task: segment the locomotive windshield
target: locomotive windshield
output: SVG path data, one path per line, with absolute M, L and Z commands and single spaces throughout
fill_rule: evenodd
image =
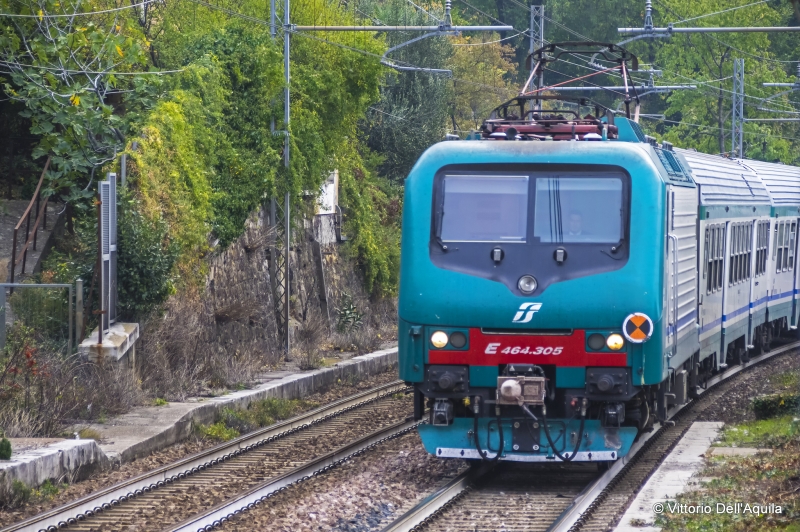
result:
M 446 176 L 443 183 L 444 195 L 443 213 L 440 236 L 443 241 L 476 242 L 525 242 L 526 238 L 529 178 L 525 176 L 463 176 Z
M 534 229 L 534 235 L 540 242 L 555 243 L 617 243 L 623 238 L 623 187 L 622 180 L 618 178 L 574 177 L 551 176 L 536 178 Z
M 631 176 L 621 168 L 609 165 L 557 165 L 489 164 L 483 165 L 453 165 L 440 170 L 434 178 L 432 224 L 429 251 L 432 262 L 438 267 L 494 280 L 506 284 L 512 291 L 519 292 L 518 281 L 523 274 L 534 275 L 541 291 L 554 282 L 615 270 L 624 266 L 629 256 L 628 241 Z
M 591 176 L 570 173 L 522 175 L 480 174 L 445 175 L 442 180 L 441 201 L 436 220 L 437 236 L 444 242 L 529 243 L 616 244 L 624 238 L 624 188 L 622 175 L 602 172 Z

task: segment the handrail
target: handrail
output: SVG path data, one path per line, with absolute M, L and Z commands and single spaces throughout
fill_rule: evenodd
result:
M 46 208 L 50 197 L 44 198 L 44 202 L 40 207 L 41 199 L 41 188 L 52 157 L 48 157 L 35 191 L 25 211 L 16 225 L 13 232 L 13 238 L 11 260 L 11 269 L 10 282 L 14 283 L 16 266 L 22 261 L 22 267 L 20 275 L 25 274 L 25 267 L 27 256 L 27 251 L 32 241 L 33 243 L 33 249 L 36 250 L 38 229 L 41 220 L 43 223 L 43 230 L 46 230 Z M 18 255 L 17 251 L 18 233 L 22 226 L 23 222 L 26 222 L 25 236 L 26 242 Z M 30 214 L 35 202 L 36 203 L 38 212 L 33 230 L 33 235 L 30 231 Z

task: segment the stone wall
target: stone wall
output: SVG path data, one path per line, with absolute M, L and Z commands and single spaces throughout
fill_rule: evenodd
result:
M 278 366 L 283 358 L 282 340 L 278 330 L 269 273 L 269 251 L 275 235 L 263 208 L 248 219 L 244 234 L 226 249 L 215 253 L 208 263 L 209 269 L 204 288 L 194 293 L 184 291 L 168 300 L 166 312 L 145 324 L 142 331 L 142 343 L 138 358 L 147 388 L 179 398 L 197 392 L 192 383 L 204 380 L 214 387 L 224 383 L 248 382 L 265 366 Z M 393 302 L 372 302 L 363 288 L 362 278 L 353 259 L 348 257 L 343 246 L 337 241 L 334 215 L 318 215 L 295 225 L 291 249 L 291 271 L 290 326 L 293 346 L 316 346 L 329 343 L 330 337 L 336 332 L 337 310 L 345 296 L 352 298 L 366 325 L 381 329 L 395 320 L 396 312 Z M 184 381 L 187 389 L 176 393 Z
M 215 349 L 228 352 L 245 351 L 254 351 L 258 353 L 269 353 L 277 351 L 280 345 L 273 307 L 268 265 L 268 252 L 272 231 L 268 228 L 266 214 L 263 209 L 248 219 L 244 234 L 224 251 L 211 259 L 204 293 L 201 297 L 207 321 L 204 334 L 206 342 L 212 344 Z

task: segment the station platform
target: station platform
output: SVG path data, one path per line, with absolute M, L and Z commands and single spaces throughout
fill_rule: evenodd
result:
M 87 426 L 101 435 L 100 441 L 81 439 L 29 439 L 12 441 L 12 460 L 0 461 L 0 491 L 9 490 L 16 479 L 32 487 L 38 486 L 49 480 L 68 478 L 79 480 L 88 476 L 96 469 L 129 462 L 161 450 L 190 436 L 196 425 L 213 423 L 223 408 L 246 408 L 251 402 L 271 398 L 299 399 L 356 376 L 364 377 L 382 373 L 397 366 L 398 351 L 396 346 L 337 362 L 334 366 L 308 371 L 276 371 L 263 374 L 262 383 L 251 389 L 235 391 L 216 397 L 190 398 L 183 402 L 170 403 L 162 406 L 146 406 L 133 408 L 129 413 L 113 418 L 102 424 L 92 424 Z

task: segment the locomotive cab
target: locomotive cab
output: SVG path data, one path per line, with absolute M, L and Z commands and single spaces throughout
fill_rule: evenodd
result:
M 669 177 L 650 144 L 588 138 L 572 142 L 497 142 L 489 135 L 487 141 L 445 142 L 432 147 L 420 159 L 407 180 L 402 244 L 399 341 L 401 378 L 415 386 L 415 415 L 429 421 L 419 429 L 425 448 L 436 456 L 491 460 L 544 461 L 550 460 L 609 461 L 625 455 L 639 432 L 655 419 L 654 400 L 670 368 L 666 354 L 682 340 L 676 318 L 694 301 L 671 300 L 671 275 L 678 275 L 681 261 L 669 262 L 683 243 L 670 227 L 667 213 L 671 200 L 680 214 L 685 206 L 673 198 L 696 194 L 691 178 L 684 182 L 685 194 L 672 194 Z M 618 118 L 614 136 L 635 135 L 634 126 Z M 697 332 L 693 317 L 680 332 Z M 660 393 L 665 406 L 672 394 Z

